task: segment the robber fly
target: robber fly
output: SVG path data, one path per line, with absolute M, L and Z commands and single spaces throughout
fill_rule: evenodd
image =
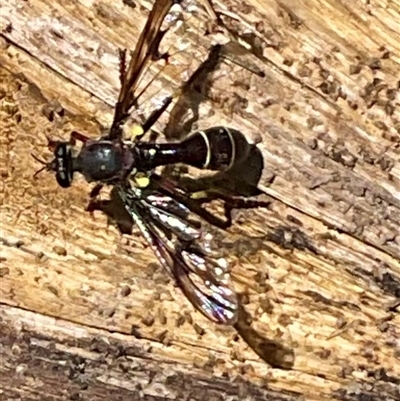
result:
M 123 139 L 123 127 L 133 108 L 137 107 L 139 97 L 134 93 L 150 61 L 169 57 L 159 53 L 159 45 L 167 31 L 162 29 L 162 25 L 172 6 L 179 2 L 172 0 L 156 0 L 127 66 L 125 52 L 120 52 L 120 78 L 121 86 L 111 127 L 107 134 L 95 140 L 73 131 L 69 142 L 49 142 L 54 151 L 54 159 L 42 168 L 54 172 L 59 185 L 65 188 L 72 185 L 74 173 L 79 172 L 89 182 L 96 182 L 98 190 L 102 184 L 114 185 L 127 211 L 151 247 L 161 263 L 165 267 L 194 306 L 212 321 L 223 324 L 232 324 L 236 321 L 238 308 L 237 297 L 231 287 L 226 260 L 215 258 L 210 247 L 212 237 L 189 219 L 189 210 L 182 201 L 189 196 L 152 171 L 155 167 L 175 163 L 184 163 L 199 168 L 214 170 L 226 170 L 247 156 L 248 145 L 238 130 L 225 127 L 213 127 L 203 131 L 194 132 L 181 142 L 171 143 L 139 142 L 142 137 L 172 102 L 172 97 L 167 98 L 140 127 L 140 134 L 129 141 Z M 84 144 L 78 154 L 74 156 L 73 147 L 77 139 Z M 139 184 L 138 173 L 144 173 L 149 177 L 145 184 Z M 94 197 L 98 191 L 92 191 Z

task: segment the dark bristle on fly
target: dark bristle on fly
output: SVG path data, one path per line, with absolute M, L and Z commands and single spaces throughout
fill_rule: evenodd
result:
M 182 163 L 201 169 L 225 171 L 245 161 L 253 147 L 237 129 L 221 126 L 196 131 L 183 140 L 173 143 L 141 142 L 143 135 L 139 135 L 133 140 L 123 140 L 123 124 L 138 105 L 143 92 L 138 89 L 151 64 L 160 58 L 160 44 L 169 30 L 162 26 L 173 5 L 182 2 L 175 0 L 156 0 L 150 13 L 133 52 L 122 50 L 120 54 L 120 90 L 115 105 L 113 121 L 108 133 L 94 140 L 74 130 L 69 142 L 57 142 L 49 140 L 55 158 L 48 163 L 33 157 L 44 166 L 35 175 L 44 170 L 54 172 L 59 185 L 64 188 L 70 187 L 75 173 L 81 174 L 87 181 L 96 183 L 88 210 L 105 207 L 109 201 L 100 201 L 96 199 L 103 185 L 112 185 L 112 193 L 124 210 L 126 220 L 136 225 L 160 262 L 174 279 L 193 306 L 214 323 L 234 325 L 238 317 L 238 299 L 231 283 L 227 262 L 221 258 L 217 258 L 211 250 L 212 236 L 200 225 L 192 222 L 191 195 L 168 180 L 156 175 L 153 170 L 159 166 Z M 143 134 L 150 129 L 174 98 L 169 95 L 160 108 L 154 110 L 147 121 L 141 124 Z M 83 144 L 75 154 L 72 149 L 77 141 Z M 146 180 L 138 180 L 144 175 Z

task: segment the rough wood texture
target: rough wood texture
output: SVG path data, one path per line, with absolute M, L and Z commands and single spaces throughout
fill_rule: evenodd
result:
M 73 128 L 95 137 L 111 121 L 112 107 L 118 92 L 117 48 L 132 48 L 152 4 L 115 1 L 5 1 L 0 5 L 1 50 L 0 54 L 1 132 L 1 321 L 1 399 L 46 400 L 225 400 L 400 400 L 400 315 L 393 302 L 400 297 L 400 1 L 279 1 L 215 2 L 216 9 L 224 11 L 226 25 L 239 33 L 247 29 L 243 22 L 256 29 L 258 56 L 248 57 L 267 74 L 263 79 L 226 60 L 215 73 L 209 101 L 203 101 L 198 110 L 199 126 L 224 124 L 240 128 L 248 137 L 259 137 L 265 167 L 259 184 L 273 200 L 271 208 L 239 212 L 235 225 L 218 239 L 232 262 L 236 289 L 243 294 L 244 308 L 254 321 L 231 328 L 218 328 L 193 311 L 191 306 L 155 263 L 155 257 L 137 235 L 127 241 L 97 213 L 94 220 L 85 212 L 90 186 L 81 180 L 69 191 L 58 188 L 53 177 L 44 173 L 35 180 L 31 177 L 38 166 L 29 153 L 47 156 L 45 135 L 66 139 Z M 193 70 L 197 65 L 184 57 L 204 58 L 212 38 L 202 38 L 198 44 L 194 35 L 188 35 L 197 52 L 180 54 L 178 59 Z M 183 78 L 170 66 L 157 83 L 166 92 Z M 243 19 L 240 23 L 229 17 L 231 12 Z M 195 17 L 190 27 L 200 26 Z M 267 339 L 286 347 L 281 349 Z

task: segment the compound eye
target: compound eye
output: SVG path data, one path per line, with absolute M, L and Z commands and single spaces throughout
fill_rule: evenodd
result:
M 61 187 L 66 188 L 70 187 L 73 179 L 72 175 L 68 175 L 65 171 L 61 171 L 56 173 L 56 178 L 57 182 Z
M 59 143 L 54 151 L 55 157 L 54 163 L 55 163 L 54 169 L 56 172 L 56 179 L 59 185 L 64 188 L 70 187 L 73 180 L 73 172 L 72 153 L 69 144 L 65 143 Z

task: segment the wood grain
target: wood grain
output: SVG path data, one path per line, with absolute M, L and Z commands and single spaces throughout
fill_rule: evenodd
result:
M 266 72 L 261 78 L 226 59 L 214 73 L 207 99 L 189 111 L 199 119 L 193 128 L 224 124 L 238 128 L 250 138 L 259 138 L 264 167 L 259 185 L 272 201 L 270 208 L 236 212 L 234 226 L 225 233 L 215 233 L 222 251 L 231 261 L 235 286 L 252 321 L 234 328 L 218 327 L 205 320 L 173 285 L 137 232 L 124 237 L 98 213 L 93 220 L 85 211 L 91 186 L 79 179 L 71 189 L 62 190 L 48 173 L 31 178 L 39 167 L 29 153 L 47 157 L 46 136 L 66 139 L 73 128 L 94 137 L 111 122 L 113 105 L 118 93 L 118 48 L 132 48 L 152 4 L 107 1 L 8 1 L 0 7 L 1 50 L 0 109 L 1 232 L 0 289 L 2 361 L 0 379 L 1 398 L 31 400 L 81 399 L 86 400 L 243 399 L 260 400 L 400 400 L 400 317 L 394 303 L 400 296 L 400 18 L 400 1 L 227 1 L 214 3 L 227 27 L 249 39 L 254 54 L 242 52 L 239 57 Z M 203 11 L 189 21 L 188 50 L 175 56 L 192 73 L 216 40 L 227 40 L 226 32 L 197 39 L 195 31 L 203 27 L 207 17 Z M 157 97 L 170 92 L 183 78 L 174 64 L 163 70 L 155 87 Z M 275 343 L 294 352 L 294 360 L 285 367 Z M 157 128 L 172 131 L 166 115 Z

